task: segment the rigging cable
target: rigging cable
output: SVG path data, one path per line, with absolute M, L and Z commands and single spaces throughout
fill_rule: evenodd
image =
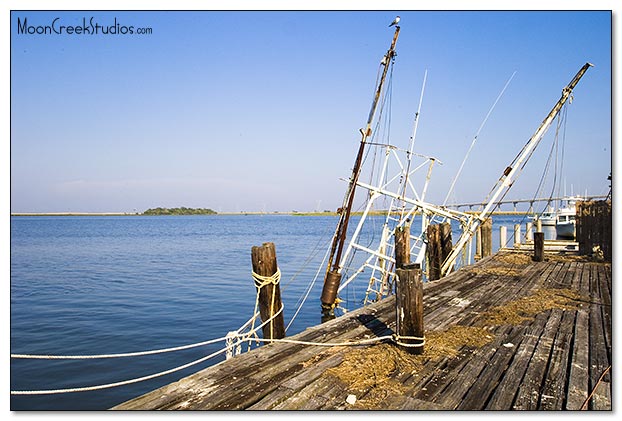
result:
M 388 145 L 388 137 L 390 132 L 393 76 L 394 62 L 394 58 L 386 65 L 390 66 L 387 77 L 387 87 L 382 90 L 378 113 L 369 143 L 375 143 L 373 146 L 373 153 L 371 152 L 372 148 L 368 147 L 365 153 L 361 166 L 362 169 L 370 158 L 371 160 L 369 178 L 370 184 L 373 181 L 375 172 L 378 155 L 379 146 L 386 146 L 381 144 L 382 139 L 376 143 L 373 141 L 379 138 L 385 138 Z M 344 260 L 341 266 L 344 274 L 348 273 L 349 269 L 354 268 L 353 263 L 358 253 L 357 249 L 353 248 L 349 256 Z M 367 242 L 368 249 L 374 243 L 376 230 L 372 229 L 372 235 Z M 364 208 L 371 198 L 368 194 L 365 201 L 358 206 L 357 210 L 359 211 Z M 356 292 L 351 288 L 347 290 L 352 293 L 352 301 L 357 301 Z M 389 126 L 389 129 L 380 135 L 381 128 Z M 370 223 L 375 224 L 374 218 L 372 218 Z M 381 177 L 380 172 L 377 177 Z M 349 241 L 354 241 L 354 238 Z
M 468 150 L 456 175 L 453 180 L 451 185 L 443 202 L 445 206 L 454 188 L 455 184 L 461 173 L 465 163 L 477 140 L 480 133 L 494 109 L 515 75 L 516 71 L 515 70 L 508 80 L 500 93 L 497 97 L 481 124 L 474 137 Z

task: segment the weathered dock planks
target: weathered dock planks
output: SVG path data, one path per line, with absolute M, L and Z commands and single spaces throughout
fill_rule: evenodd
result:
M 389 340 L 371 345 L 323 347 L 280 342 L 266 345 L 114 407 L 115 410 L 324 410 L 347 409 L 414 410 L 612 410 L 611 264 L 592 262 L 586 258 L 557 256 L 547 253 L 544 262 L 532 262 L 528 254 L 517 251 L 503 251 L 439 280 L 424 284 L 424 318 L 426 342 L 424 355 L 411 355 L 401 350 Z M 389 298 L 307 330 L 287 339 L 314 342 L 342 342 L 391 335 L 395 328 L 395 297 Z M 355 404 L 345 402 L 349 395 L 357 396 Z

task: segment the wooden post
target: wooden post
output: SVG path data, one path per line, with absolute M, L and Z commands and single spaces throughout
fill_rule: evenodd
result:
M 533 223 L 531 222 L 527 222 L 526 225 L 526 241 L 533 241 L 533 229 L 534 231 Z
M 396 263 L 395 267 L 400 268 L 406 265 L 410 264 L 410 225 L 406 225 L 395 228 L 395 257 Z
M 521 228 L 520 224 L 515 224 L 514 227 L 514 248 L 520 248 L 521 240 Z
M 536 232 L 542 232 L 542 224 L 540 219 L 539 218 L 536 222 Z
M 412 354 L 422 354 L 424 350 L 423 343 L 424 334 L 423 315 L 423 286 L 421 270 L 419 264 L 412 264 L 396 270 L 397 275 L 396 296 L 396 342 L 404 350 Z
M 475 237 L 476 243 L 476 250 L 474 258 L 475 261 L 480 260 L 482 256 L 482 252 L 481 231 L 481 226 L 479 226 L 476 231 L 476 239 Z
M 255 278 L 255 283 L 259 293 L 258 296 L 260 314 L 262 323 L 274 316 L 282 308 L 280 289 L 278 282 L 263 280 L 259 280 Z M 273 277 L 277 272 L 278 268 L 277 264 L 275 247 L 274 243 L 269 242 L 259 246 L 253 246 L 251 250 L 252 269 L 254 273 L 262 277 Z M 263 327 L 263 337 L 266 339 L 279 339 L 285 337 L 285 333 L 283 313 L 282 312 Z
M 506 247 L 507 239 L 507 227 L 505 226 L 500 226 L 499 232 L 500 236 L 500 248 L 504 248 Z
M 440 232 L 440 226 L 437 224 L 432 224 L 427 226 L 427 236 L 428 242 L 427 246 L 428 274 L 428 280 L 432 281 L 440 279 L 441 275 L 441 267 L 442 263 L 441 256 L 442 252 Z
M 492 218 L 487 218 L 481 225 L 481 231 L 482 253 L 482 257 L 492 256 Z
M 535 233 L 534 234 L 534 255 L 533 260 L 537 262 L 542 262 L 544 259 L 544 233 L 542 232 L 537 232 Z
M 441 251 L 441 264 L 445 262 L 446 259 L 450 254 L 452 250 L 452 235 L 451 226 L 450 222 L 440 223 L 440 229 Z

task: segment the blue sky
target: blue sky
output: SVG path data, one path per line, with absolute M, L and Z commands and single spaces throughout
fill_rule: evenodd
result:
M 392 82 L 391 143 L 405 146 L 412 131 L 413 117 L 418 105 L 424 71 L 428 72 L 415 151 L 436 157 L 444 164 L 435 168 L 427 199 L 440 204 L 478 128 L 508 79 L 517 72 L 481 132 L 451 201 L 465 202 L 481 200 L 560 97 L 561 91 L 585 62 L 594 63 L 574 91 L 565 126 L 563 183 L 568 193 L 607 194 L 612 161 L 611 20 L 610 12 L 526 11 L 401 11 L 368 11 L 92 12 L 11 12 L 10 191 L 12 212 L 132 212 L 158 206 L 208 207 L 222 212 L 336 209 L 341 203 L 350 171 L 371 102 L 378 64 L 388 47 L 394 31 L 387 26 L 398 13 L 402 18 Z M 91 18 L 100 24 L 152 29 L 147 35 L 30 35 L 17 33 L 17 18 L 35 27 L 56 24 L 80 26 Z M 555 131 L 553 126 L 508 197 L 530 198 L 538 185 Z

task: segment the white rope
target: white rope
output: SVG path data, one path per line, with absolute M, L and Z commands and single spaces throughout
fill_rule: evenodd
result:
M 252 270 L 252 276 L 258 289 L 262 288 L 263 286 L 272 285 L 276 285 L 280 282 L 281 274 L 280 270 L 278 267 L 276 271 L 272 276 L 263 276 L 256 273 Z
M 121 386 L 148 380 L 158 377 L 173 373 L 205 361 L 218 355 L 226 351 L 226 348 L 184 365 L 171 369 L 157 373 L 142 377 L 119 382 L 95 386 L 76 388 L 48 390 L 24 391 L 11 391 L 10 395 L 32 395 L 55 394 L 81 392 L 98 390 Z
M 394 334 L 393 333 L 392 338 L 393 342 L 400 346 L 412 348 L 423 347 L 425 344 L 425 337 L 409 336 Z M 402 339 L 407 340 L 421 341 L 418 343 L 405 343 L 401 341 Z
M 319 276 L 320 272 L 325 267 L 324 265 L 330 251 L 330 248 L 327 248 L 326 252 L 320 266 L 319 266 L 317 271 L 313 279 L 309 285 L 302 298 L 300 301 L 297 309 L 291 318 L 288 324 L 285 329 L 286 333 L 290 327 L 293 323 L 305 303 L 317 280 Z
M 25 391 L 10 391 L 11 395 L 32 395 L 55 394 L 92 391 L 121 386 L 148 380 L 158 377 L 173 373 L 205 361 L 227 351 L 227 347 L 223 349 L 192 362 L 172 369 L 142 377 L 119 382 L 87 387 L 62 389 Z M 346 342 L 327 342 L 329 343 L 317 342 L 301 341 L 289 339 L 265 339 L 261 338 L 253 339 L 242 337 L 238 338 L 240 342 L 252 340 L 267 342 L 300 344 L 302 345 L 331 347 L 332 346 L 352 346 L 363 345 L 394 338 L 392 335 L 385 336 Z M 227 336 L 228 340 L 240 334 L 235 332 L 230 332 Z
M 258 315 L 259 299 L 260 292 L 262 287 L 270 285 L 274 285 L 275 286 L 279 284 L 281 277 L 281 273 L 280 268 L 277 267 L 276 271 L 273 275 L 265 276 L 260 275 L 253 271 L 251 273 L 257 289 L 254 313 L 252 320 L 251 330 L 248 335 L 251 335 L 258 339 L 257 330 L 269 323 L 282 313 L 284 308 L 282 304 L 280 309 L 257 328 L 254 327 L 254 323 Z M 270 308 L 274 308 L 275 300 L 276 290 L 273 288 Z M 272 332 L 273 326 L 271 325 L 271 336 L 274 336 Z M 249 348 L 250 350 L 250 343 Z
M 50 360 L 59 359 L 97 359 L 114 358 L 129 357 L 149 355 L 170 352 L 193 348 L 218 342 L 225 341 L 227 337 L 223 337 L 202 342 L 177 347 L 138 352 L 111 354 L 85 355 L 46 355 L 24 354 L 11 354 L 11 358 L 26 359 L 46 359 Z
M 284 338 L 280 339 L 259 339 L 259 341 L 267 342 L 299 344 L 303 345 L 316 346 L 323 346 L 327 347 L 336 346 L 355 346 L 368 344 L 394 338 L 391 334 L 386 336 L 378 337 L 354 341 L 342 342 L 317 342 L 301 341 Z

